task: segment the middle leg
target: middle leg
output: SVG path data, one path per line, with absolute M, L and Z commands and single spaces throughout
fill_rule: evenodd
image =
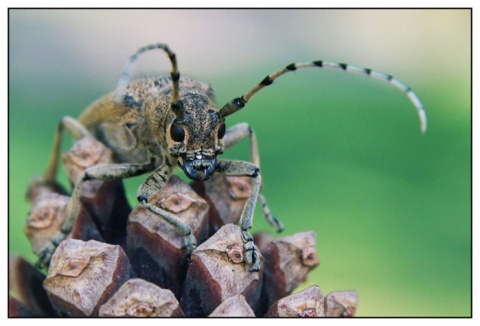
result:
M 256 167 L 260 168 L 260 164 L 258 146 L 256 135 L 250 126 L 246 123 L 240 123 L 233 126 L 227 130 L 224 138 L 225 150 L 235 145 L 241 140 L 245 138 L 250 138 L 250 160 Z M 258 198 L 262 206 L 263 213 L 267 220 L 273 227 L 277 229 L 277 232 L 283 232 L 284 227 L 281 221 L 271 213 L 267 203 L 267 201 L 260 191 Z

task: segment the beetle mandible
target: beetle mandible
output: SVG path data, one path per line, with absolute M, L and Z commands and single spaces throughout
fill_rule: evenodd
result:
M 247 123 L 240 123 L 226 130 L 225 118 L 242 109 L 255 94 L 285 73 L 304 68 L 329 68 L 366 75 L 388 82 L 406 94 L 418 112 L 422 132 L 426 132 L 426 116 L 422 105 L 415 93 L 402 82 L 388 74 L 347 64 L 319 60 L 307 63 L 294 63 L 266 77 L 253 88 L 241 96 L 230 101 L 218 110 L 214 102 L 214 91 L 208 84 L 185 77 L 180 77 L 175 53 L 165 44 L 159 43 L 143 47 L 130 57 L 115 91 L 98 100 L 85 110 L 77 120 L 70 117 L 63 117 L 58 125 L 51 157 L 41 183 L 50 184 L 55 181 L 58 167 L 62 130 L 67 130 L 74 138 L 93 137 L 112 149 L 116 158 L 116 164 L 91 166 L 74 186 L 70 200 L 65 210 L 65 218 L 60 231 L 52 238 L 50 243 L 39 255 L 37 266 L 45 266 L 49 261 L 56 247 L 71 232 L 76 214 L 80 206 L 80 193 L 83 183 L 88 180 L 104 180 L 121 179 L 152 172 L 139 187 L 137 194 L 138 201 L 150 211 L 164 219 L 184 236 L 188 253 L 192 252 L 197 244 L 189 226 L 167 211 L 148 203 L 149 197 L 167 183 L 174 167 L 180 167 L 190 179 L 201 181 L 206 180 L 216 172 L 232 176 L 247 176 L 252 178 L 252 191 L 241 214 L 240 223 L 246 256 L 251 272 L 259 270 L 260 264 L 257 249 L 249 232 L 257 199 L 261 202 L 265 216 L 272 225 L 281 231 L 284 226 L 270 212 L 265 199 L 260 193 L 262 183 L 259 168 L 259 159 L 256 136 Z M 162 49 L 168 56 L 171 63 L 171 75 L 155 78 L 145 78 L 130 82 L 130 76 L 137 58 L 143 53 L 155 49 Z M 218 156 L 244 138 L 250 138 L 251 162 L 219 159 Z

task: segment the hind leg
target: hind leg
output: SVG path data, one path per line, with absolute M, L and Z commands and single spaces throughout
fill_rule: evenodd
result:
M 62 118 L 58 124 L 54 140 L 54 146 L 51 154 L 49 163 L 43 177 L 43 182 L 54 182 L 56 179 L 56 174 L 57 174 L 60 151 L 62 132 L 64 129 L 70 133 L 75 140 L 77 140 L 83 137 L 93 137 L 90 133 L 80 122 L 73 118 L 67 116 Z

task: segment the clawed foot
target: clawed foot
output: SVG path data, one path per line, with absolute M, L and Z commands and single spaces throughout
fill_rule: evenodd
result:
M 244 247 L 245 249 L 246 254 L 245 255 L 245 259 L 248 265 L 252 266 L 249 270 L 249 272 L 258 272 L 260 269 L 260 260 L 258 254 L 258 250 L 253 241 L 253 238 L 248 231 L 243 231 L 242 234 L 243 239 L 245 243 Z
M 278 233 L 280 233 L 284 230 L 284 226 L 282 222 L 277 218 L 273 215 L 271 215 L 271 219 L 273 222 L 276 229 Z
M 44 269 L 43 268 L 48 266 L 52 256 L 56 248 L 56 247 L 53 243 L 49 243 L 46 248 L 39 253 L 35 266 L 40 269 Z
M 59 232 L 52 238 L 50 243 L 38 254 L 38 258 L 35 264 L 37 268 L 41 269 L 48 266 L 53 255 L 60 242 L 64 240 L 66 236 L 61 232 Z

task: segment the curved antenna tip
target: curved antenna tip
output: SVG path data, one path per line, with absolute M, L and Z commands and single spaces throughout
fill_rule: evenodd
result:
M 422 109 L 418 111 L 419 116 L 421 125 L 421 130 L 422 134 L 425 134 L 427 130 L 427 119 L 425 111 L 424 111 L 422 107 Z

